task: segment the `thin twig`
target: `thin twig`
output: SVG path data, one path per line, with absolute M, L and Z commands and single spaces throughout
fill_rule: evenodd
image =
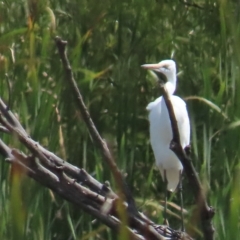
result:
M 10 109 L 11 107 L 11 99 L 12 101 L 11 96 L 12 92 L 11 89 L 11 85 L 10 80 L 8 74 L 4 75 L 6 76 L 6 79 L 8 88 L 8 92 L 9 96 L 8 97 L 8 102 L 7 109 Z
M 7 133 L 9 133 L 9 130 L 6 128 L 2 126 L 0 126 L 0 132 Z
M 179 2 L 184 4 L 185 6 L 198 8 L 198 9 L 202 10 L 205 8 L 195 3 L 190 3 L 184 0 L 179 0 Z

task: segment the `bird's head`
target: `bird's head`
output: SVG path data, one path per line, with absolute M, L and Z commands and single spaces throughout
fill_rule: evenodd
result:
M 172 78 L 176 77 L 176 65 L 174 61 L 172 60 L 164 60 L 160 62 L 155 64 L 145 64 L 140 67 L 143 67 L 145 69 L 151 70 L 155 72 L 158 76 L 158 73 L 162 73 L 167 79 L 167 81 L 171 80 Z
M 141 65 L 142 68 L 153 71 L 157 76 L 159 80 L 163 80 L 162 79 L 161 75 L 164 75 L 166 79 L 167 83 L 165 86 L 167 85 L 171 94 L 175 91 L 176 85 L 176 65 L 174 61 L 172 60 L 164 60 L 160 62 L 155 64 L 147 64 Z

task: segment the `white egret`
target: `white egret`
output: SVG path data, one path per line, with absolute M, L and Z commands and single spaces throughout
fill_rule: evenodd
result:
M 150 140 L 151 144 L 154 154 L 157 166 L 160 171 L 161 175 L 163 179 L 167 184 L 167 190 L 172 192 L 176 190 L 180 180 L 183 167 L 177 156 L 175 154 L 169 147 L 171 141 L 173 137 L 171 125 L 169 116 L 167 108 L 164 100 L 162 96 L 161 96 L 154 101 L 148 104 L 147 109 L 150 113 L 149 112 L 150 130 Z M 183 149 L 189 145 L 190 139 L 190 126 L 188 114 L 185 103 L 180 97 L 173 95 L 176 89 L 177 76 L 176 73 L 176 63 L 172 60 L 164 60 L 156 64 L 146 64 L 142 65 L 143 68 L 154 71 L 156 73 L 162 73 L 166 78 L 165 88 L 169 95 L 173 108 L 177 122 L 180 136 L 181 145 Z

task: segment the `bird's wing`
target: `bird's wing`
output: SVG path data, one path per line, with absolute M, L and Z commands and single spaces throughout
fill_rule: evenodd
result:
M 149 112 L 150 111 L 161 101 L 162 97 L 157 98 L 155 101 L 149 103 L 146 108 Z

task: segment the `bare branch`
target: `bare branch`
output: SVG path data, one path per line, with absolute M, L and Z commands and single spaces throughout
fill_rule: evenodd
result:
M 0 127 L 0 132 L 6 133 L 10 133 L 9 132 L 5 127 L 1 126 Z
M 99 134 L 94 124 L 84 103 L 80 92 L 74 79 L 70 65 L 66 55 L 66 42 L 61 40 L 60 38 L 56 38 L 56 42 L 65 72 L 66 78 L 73 90 L 75 99 L 90 133 L 92 138 L 101 151 L 103 158 L 109 166 L 115 179 L 117 186 L 120 191 L 120 196 L 115 193 L 107 186 L 99 182 L 90 175 L 83 169 L 73 166 L 46 149 L 32 139 L 27 133 L 13 113 L 7 107 L 0 98 L 0 121 L 3 131 L 9 133 L 14 139 L 13 143 L 17 140 L 25 146 L 31 154 L 30 156 L 9 147 L 0 139 L 0 153 L 7 158 L 9 163 L 16 164 L 21 167 L 26 174 L 41 184 L 51 189 L 65 199 L 75 204 L 85 211 L 95 217 L 115 231 L 118 231 L 122 226 L 119 209 L 119 205 L 128 219 L 128 223 L 126 227 L 130 239 L 144 239 L 159 240 L 167 238 L 172 239 L 192 239 L 187 235 L 164 226 L 157 225 L 137 210 L 134 200 L 108 148 L 106 143 Z
M 21 125 L 18 121 L 17 119 L 11 111 L 9 111 L 8 107 L 5 105 L 1 98 L 0 99 L 0 111 L 2 115 L 6 118 L 9 123 L 16 127 L 18 127 L 19 130 L 20 128 L 22 132 L 25 133 L 26 133 L 22 126 Z
M 118 200 L 120 197 L 105 185 L 99 182 L 87 173 L 84 169 L 80 169 L 66 162 L 44 148 L 38 143 L 31 139 L 22 127 L 20 123 L 10 111 L 8 111 L 8 115 L 14 123 L 14 126 L 11 125 L 0 111 L 0 121 L 6 129 L 8 129 L 10 135 L 21 142 L 31 153 L 33 155 L 29 156 L 25 155 L 19 151 L 8 147 L 0 138 L 0 153 L 7 158 L 9 163 L 16 164 L 21 167 L 26 174 L 41 184 L 51 189 L 65 199 L 75 204 L 85 211 L 95 217 L 115 231 L 119 230 L 122 221 L 119 219 L 118 204 L 122 204 L 123 208 L 127 211 L 127 205 Z M 183 239 L 183 238 L 182 233 L 164 226 L 157 225 L 141 213 L 136 214 L 129 212 L 128 215 L 129 226 L 126 226 L 130 239 L 147 239 L 158 240 L 164 239 L 164 237 L 172 237 L 172 239 Z M 103 211 L 107 203 L 109 209 L 107 212 Z M 189 236 L 185 237 L 184 239 L 191 239 Z
M 138 210 L 137 210 L 135 202 L 127 185 L 121 173 L 116 164 L 112 155 L 107 146 L 106 142 L 102 139 L 93 122 L 85 104 L 82 96 L 75 80 L 73 74 L 66 52 L 66 48 L 67 42 L 63 40 L 59 37 L 56 37 L 55 39 L 63 66 L 65 73 L 66 81 L 72 89 L 75 100 L 78 107 L 87 126 L 91 136 L 97 146 L 100 150 L 104 160 L 108 165 L 112 173 L 116 183 L 120 191 L 120 197 L 124 202 L 125 198 L 128 203 L 128 209 L 138 215 Z
M 179 0 L 179 2 L 184 4 L 185 6 L 198 8 L 198 9 L 202 10 L 205 8 L 203 7 L 198 4 L 194 3 L 190 3 L 185 0 Z
M 212 219 L 214 215 L 214 209 L 208 205 L 206 197 L 200 181 L 197 173 L 192 163 L 191 158 L 187 155 L 185 151 L 182 147 L 180 141 L 179 132 L 176 118 L 174 112 L 172 104 L 166 89 L 162 86 L 163 92 L 163 97 L 165 101 L 168 111 L 172 128 L 173 138 L 170 144 L 170 148 L 177 156 L 181 162 L 183 166 L 187 176 L 189 183 L 192 185 L 191 188 L 193 191 L 195 198 L 197 204 L 200 209 L 200 217 L 203 231 L 204 235 L 204 239 L 209 240 L 214 240 L 214 228 L 212 224 Z
M 94 192 L 78 183 L 73 179 L 69 178 L 61 169 L 56 169 L 55 173 L 51 172 L 48 168 L 41 166 L 34 157 L 29 157 L 23 154 L 16 150 L 9 148 L 5 143 L 0 140 L 0 151 L 7 158 L 11 159 L 11 163 L 19 165 L 24 171 L 27 175 L 35 180 L 41 184 L 51 189 L 65 199 L 75 204 L 85 211 L 87 212 L 101 221 L 112 229 L 116 231 L 120 228 L 121 223 L 118 218 L 108 214 L 101 213 L 101 208 L 106 202 L 106 198 Z M 142 239 L 146 239 L 129 228 L 127 228 L 129 233 L 130 238 L 138 240 Z M 109 204 L 111 204 L 111 201 L 108 200 Z M 51 164 L 50 168 L 53 166 Z

